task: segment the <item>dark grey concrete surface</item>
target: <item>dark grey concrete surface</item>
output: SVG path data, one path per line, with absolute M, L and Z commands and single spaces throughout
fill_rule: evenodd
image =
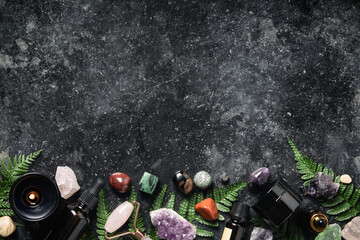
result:
M 53 178 L 57 166 L 67 165 L 75 171 L 82 189 L 86 189 L 97 176 L 108 178 L 111 173 L 119 171 L 129 174 L 136 186 L 143 172 L 148 171 L 158 176 L 161 184 L 169 184 L 168 196 L 174 188 L 170 180 L 176 170 L 186 170 L 192 177 L 198 170 L 206 170 L 215 178 L 215 186 L 221 186 L 218 177 L 224 170 L 229 173 L 232 181 L 245 180 L 252 171 L 263 166 L 270 167 L 274 178 L 280 175 L 298 189 L 302 183 L 285 137 L 289 136 L 305 154 L 333 169 L 338 174 L 349 173 L 359 187 L 360 180 L 360 5 L 358 0 L 220 1 L 112 1 L 108 0 L 88 1 L 22 1 L 0 0 L 0 155 L 26 154 L 43 148 L 42 156 L 32 165 L 32 170 L 48 172 Z M 105 188 L 112 209 L 125 199 L 114 193 L 107 184 Z M 152 199 L 138 195 L 143 207 L 143 215 L 147 218 Z M 251 204 L 255 201 L 246 188 L 240 195 L 240 201 Z M 304 204 L 310 207 L 315 201 L 306 198 Z M 222 224 L 214 239 L 220 239 Z M 25 239 L 26 233 L 20 232 L 20 239 Z M 178 202 L 182 195 L 177 192 Z

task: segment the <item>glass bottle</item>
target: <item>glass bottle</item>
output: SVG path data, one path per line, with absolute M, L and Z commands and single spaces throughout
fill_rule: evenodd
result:
M 98 193 L 102 188 L 104 184 L 103 180 L 99 178 L 91 189 L 84 192 L 79 198 L 77 203 L 67 206 L 62 212 L 58 218 L 56 223 L 52 230 L 49 234 L 44 240 L 77 240 L 81 235 L 90 222 L 88 215 L 91 210 L 96 206 L 98 199 Z
M 247 205 L 238 202 L 233 205 L 233 206 L 229 214 L 231 218 L 230 221 L 227 221 L 225 226 L 221 240 L 242 240 L 246 230 L 246 225 L 249 220 L 250 214 L 250 207 Z

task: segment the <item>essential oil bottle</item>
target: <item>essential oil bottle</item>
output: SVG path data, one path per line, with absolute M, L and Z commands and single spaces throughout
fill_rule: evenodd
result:
M 221 240 L 242 240 L 246 230 L 246 225 L 249 220 L 250 216 L 250 207 L 247 205 L 236 202 L 233 206 L 229 214 L 230 214 L 231 220 L 226 222 L 226 223 Z
M 98 201 L 98 195 L 104 184 L 103 180 L 99 178 L 90 190 L 85 191 L 79 198 L 77 203 L 68 206 L 63 210 L 61 214 L 58 218 L 58 220 L 50 234 L 44 240 L 77 240 L 81 235 L 90 222 L 88 215 L 91 210 L 95 207 Z

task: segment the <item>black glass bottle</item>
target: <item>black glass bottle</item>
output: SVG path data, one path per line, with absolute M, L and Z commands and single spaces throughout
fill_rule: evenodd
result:
M 246 230 L 246 225 L 249 220 L 250 216 L 250 211 L 249 213 L 250 208 L 248 205 L 242 204 L 238 202 L 236 202 L 233 206 L 230 212 L 230 214 L 231 220 L 226 222 L 226 223 L 221 240 L 242 240 Z
M 72 205 L 68 205 L 62 212 L 58 218 L 57 224 L 56 224 L 51 232 L 45 239 L 48 240 L 75 240 L 79 238 L 83 232 L 90 222 L 88 215 L 91 210 L 96 206 L 98 200 L 97 196 L 104 184 L 103 179 L 97 179 L 97 181 L 91 189 L 86 191 L 82 194 L 78 200 L 78 202 Z

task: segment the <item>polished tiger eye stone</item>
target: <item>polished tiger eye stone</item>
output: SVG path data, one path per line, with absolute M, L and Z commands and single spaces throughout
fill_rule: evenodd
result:
M 123 173 L 118 172 L 111 174 L 111 176 L 109 178 L 109 182 L 112 188 L 116 191 L 120 193 L 124 193 L 130 190 L 131 186 L 131 181 L 130 177 L 127 174 Z
M 204 200 L 195 205 L 195 209 L 204 219 L 209 220 L 216 220 L 218 217 L 218 210 L 215 203 L 213 199 L 209 198 L 208 198 Z
M 194 183 L 192 179 L 190 178 L 188 174 L 183 171 L 177 171 L 172 179 L 172 180 L 176 186 L 177 185 L 178 187 L 183 193 L 188 194 L 192 192 L 194 188 Z

